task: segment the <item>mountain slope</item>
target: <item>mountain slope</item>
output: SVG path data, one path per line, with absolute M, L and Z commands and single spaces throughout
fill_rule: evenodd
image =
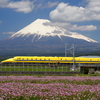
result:
M 84 51 L 99 51 L 100 49 L 100 44 L 96 41 L 80 34 L 79 33 L 71 32 L 68 31 L 62 28 L 45 24 L 50 22 L 49 20 L 41 19 L 37 19 L 37 20 L 33 22 L 24 28 L 20 30 L 14 34 L 12 35 L 8 38 L 0 41 L 0 50 L 1 54 L 0 55 L 5 55 L 7 52 L 10 56 L 11 54 L 11 53 L 15 55 L 37 55 L 41 53 L 46 54 L 46 53 L 50 54 L 53 53 L 64 53 L 65 51 L 65 43 L 71 44 L 75 44 L 75 52 Z
M 94 40 L 80 34 L 75 32 L 70 32 L 60 27 L 47 25 L 44 24 L 51 22 L 49 20 L 41 19 L 37 19 L 37 20 L 27 26 L 14 34 L 9 38 L 22 37 L 30 37 L 28 36 L 33 35 L 32 42 L 34 39 L 34 38 L 38 36 L 38 39 L 43 38 L 41 37 L 58 36 L 61 40 L 62 38 L 62 36 L 69 37 L 77 39 L 81 39 L 89 42 L 98 42 Z

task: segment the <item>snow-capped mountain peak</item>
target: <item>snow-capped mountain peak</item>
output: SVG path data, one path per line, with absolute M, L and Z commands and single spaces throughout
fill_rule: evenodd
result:
M 50 22 L 50 21 L 46 19 L 38 19 L 36 20 L 27 26 L 17 32 L 10 37 L 10 38 L 21 37 L 30 37 L 28 36 L 33 35 L 33 39 L 37 36 L 38 36 L 38 40 L 39 39 L 46 36 L 46 37 L 53 36 L 51 37 L 56 36 L 58 36 L 61 40 L 62 38 L 62 36 L 69 37 L 77 39 L 81 39 L 89 42 L 98 42 L 85 36 L 75 32 L 71 32 L 67 30 L 60 27 L 54 26 L 49 25 L 49 24 L 47 25 L 45 24 Z
M 52 36 L 64 34 L 64 33 L 66 30 L 59 27 L 54 27 L 47 25 L 49 26 L 44 25 L 45 23 L 50 22 L 49 20 L 39 19 L 38 19 L 32 23 L 19 31 L 11 36 L 12 37 L 14 37 L 19 36 L 17 37 L 22 36 L 28 36 L 34 34 L 32 35 L 37 35 L 35 34 L 42 36 L 40 35 L 45 36 Z

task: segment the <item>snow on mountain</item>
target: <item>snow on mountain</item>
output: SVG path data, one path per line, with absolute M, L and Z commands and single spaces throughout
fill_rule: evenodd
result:
M 62 36 L 69 37 L 77 39 L 81 39 L 86 41 L 89 42 L 97 43 L 98 42 L 85 36 L 75 32 L 71 32 L 67 30 L 60 27 L 55 26 L 45 25 L 45 23 L 49 23 L 51 21 L 44 19 L 37 19 L 37 20 L 33 22 L 27 26 L 17 32 L 10 37 L 10 38 L 23 37 L 29 37 L 31 34 L 33 36 L 32 40 L 32 42 L 37 35 L 39 40 L 40 38 L 44 37 L 55 36 L 58 36 L 61 40 L 62 38 Z

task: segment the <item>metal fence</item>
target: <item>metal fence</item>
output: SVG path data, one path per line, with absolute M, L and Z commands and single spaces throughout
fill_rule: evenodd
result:
M 0 73 L 56 73 L 54 74 L 59 73 L 69 73 L 74 72 L 75 73 L 79 73 L 80 71 L 79 67 L 74 71 L 71 70 L 72 66 L 72 65 L 67 66 L 69 65 L 64 65 L 52 66 L 52 67 L 47 64 L 42 65 L 40 64 L 29 64 L 25 65 L 27 64 L 23 65 L 25 64 L 20 65 L 10 64 L 8 65 L 0 65 Z

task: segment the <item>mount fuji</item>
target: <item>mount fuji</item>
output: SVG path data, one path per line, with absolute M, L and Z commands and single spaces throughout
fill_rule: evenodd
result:
M 46 23 L 50 23 L 50 21 L 48 20 L 42 19 L 38 19 L 32 23 L 19 31 L 12 35 L 10 38 L 23 37 L 27 38 L 31 35 L 34 35 L 32 37 L 32 41 L 31 39 L 32 43 L 37 36 L 38 38 L 37 37 L 38 40 L 44 37 L 48 37 L 52 36 L 53 37 L 57 36 L 58 37 L 62 40 L 63 40 L 62 37 L 64 36 L 65 37 L 69 37 L 77 39 L 81 39 L 87 41 L 88 42 L 92 42 L 96 43 L 97 41 L 94 40 L 82 35 L 75 32 L 71 32 L 64 29 L 60 27 L 54 26 L 46 25 Z
M 63 52 L 64 54 L 65 47 L 65 43 L 71 44 L 75 44 L 76 50 L 77 51 L 83 51 L 96 50 L 100 49 L 99 47 L 98 49 L 98 42 L 92 39 L 80 34 L 75 32 L 71 32 L 67 30 L 60 27 L 54 26 L 49 24 L 50 22 L 49 20 L 43 19 L 38 19 L 36 20 L 27 26 L 15 33 L 6 39 L 0 41 L 0 52 L 2 52 L 2 54 L 9 53 L 16 53 L 22 55 L 22 53 L 25 54 L 31 54 L 48 53 L 59 53 Z

